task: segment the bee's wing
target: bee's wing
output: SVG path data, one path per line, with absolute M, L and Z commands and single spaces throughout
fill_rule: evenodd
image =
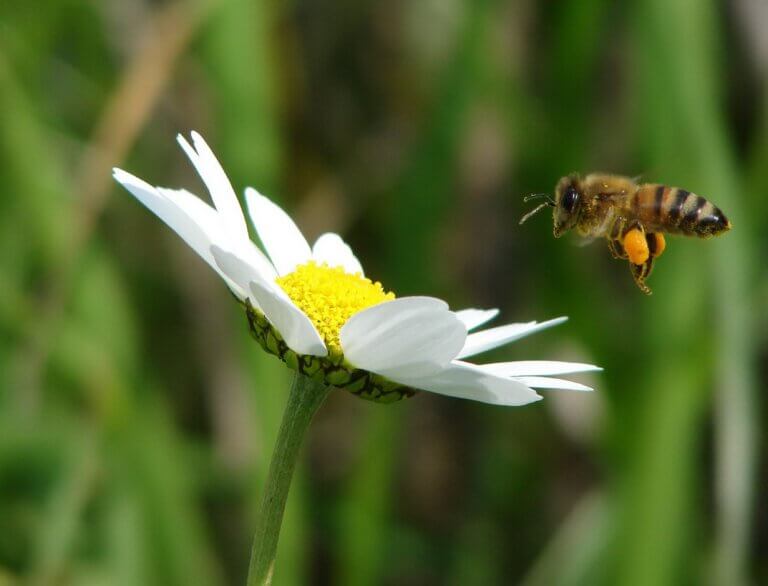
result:
M 595 236 L 590 236 L 588 237 L 582 237 L 574 241 L 575 246 L 582 247 L 584 247 L 594 242 L 599 237 Z
M 606 189 L 601 189 L 596 197 L 602 200 L 612 200 L 618 202 L 623 202 L 628 198 L 629 194 L 626 189 L 618 189 L 614 190 Z

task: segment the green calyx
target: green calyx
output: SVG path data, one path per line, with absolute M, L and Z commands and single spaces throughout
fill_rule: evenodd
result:
M 321 357 L 299 354 L 290 349 L 281 336 L 272 326 L 261 311 L 256 309 L 246 300 L 245 307 L 251 334 L 264 350 L 276 356 L 290 368 L 316 381 L 345 390 L 361 398 L 379 403 L 392 403 L 412 396 L 417 392 L 413 389 L 391 381 L 377 374 L 355 368 L 347 363 L 340 353 L 329 353 L 326 357 Z

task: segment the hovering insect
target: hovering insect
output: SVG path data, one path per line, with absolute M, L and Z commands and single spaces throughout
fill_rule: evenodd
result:
M 520 225 L 545 207 L 553 208 L 553 234 L 557 238 L 573 228 L 584 238 L 606 237 L 610 252 L 614 258 L 628 260 L 633 278 L 643 293 L 650 294 L 651 290 L 645 283 L 652 270 L 654 259 L 661 255 L 666 246 L 664 233 L 694 236 L 706 239 L 723 233 L 731 229 L 731 223 L 720 209 L 706 199 L 683 189 L 659 184 L 638 184 L 635 180 L 623 176 L 594 173 L 582 178 L 575 174 L 561 178 L 556 187 L 554 199 L 544 193 L 526 197 L 525 201 L 538 198 L 545 198 L 544 202 L 528 213 L 520 221 Z

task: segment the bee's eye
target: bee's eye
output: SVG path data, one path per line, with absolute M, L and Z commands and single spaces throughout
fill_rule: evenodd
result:
M 570 186 L 566 190 L 563 194 L 561 204 L 565 211 L 572 214 L 579 197 L 578 191 L 574 187 Z

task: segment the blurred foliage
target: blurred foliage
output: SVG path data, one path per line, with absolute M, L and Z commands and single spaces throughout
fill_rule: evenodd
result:
M 251 184 L 287 206 L 311 238 L 330 229 L 345 234 L 373 276 L 400 293 L 441 295 L 454 306 L 493 306 L 510 322 L 570 315 L 569 324 L 493 354 L 488 360 L 539 358 L 587 360 L 605 366 L 593 394 L 551 394 L 539 405 L 506 410 L 425 394 L 386 408 L 335 393 L 315 420 L 303 468 L 293 486 L 276 569 L 276 584 L 410 584 L 641 585 L 766 583 L 767 579 L 768 511 L 761 490 L 768 478 L 760 389 L 768 379 L 768 248 L 759 231 L 768 218 L 768 47 L 764 41 L 768 11 L 760 2 L 697 0 L 448 1 L 335 3 L 204 0 L 178 2 L 51 0 L 0 3 L 0 426 L 0 584 L 242 584 L 260 489 L 287 391 L 289 372 L 250 342 L 244 319 L 220 282 L 172 233 L 109 180 L 110 167 L 122 166 L 155 183 L 204 191 L 173 141 L 176 132 L 199 129 L 217 152 L 238 191 Z M 553 239 L 545 214 L 519 228 L 523 194 L 550 190 L 561 174 L 605 170 L 680 185 L 709 197 L 729 213 L 735 230 L 713 242 L 672 239 L 650 282 L 656 294 L 646 299 L 600 243 L 584 248 Z

